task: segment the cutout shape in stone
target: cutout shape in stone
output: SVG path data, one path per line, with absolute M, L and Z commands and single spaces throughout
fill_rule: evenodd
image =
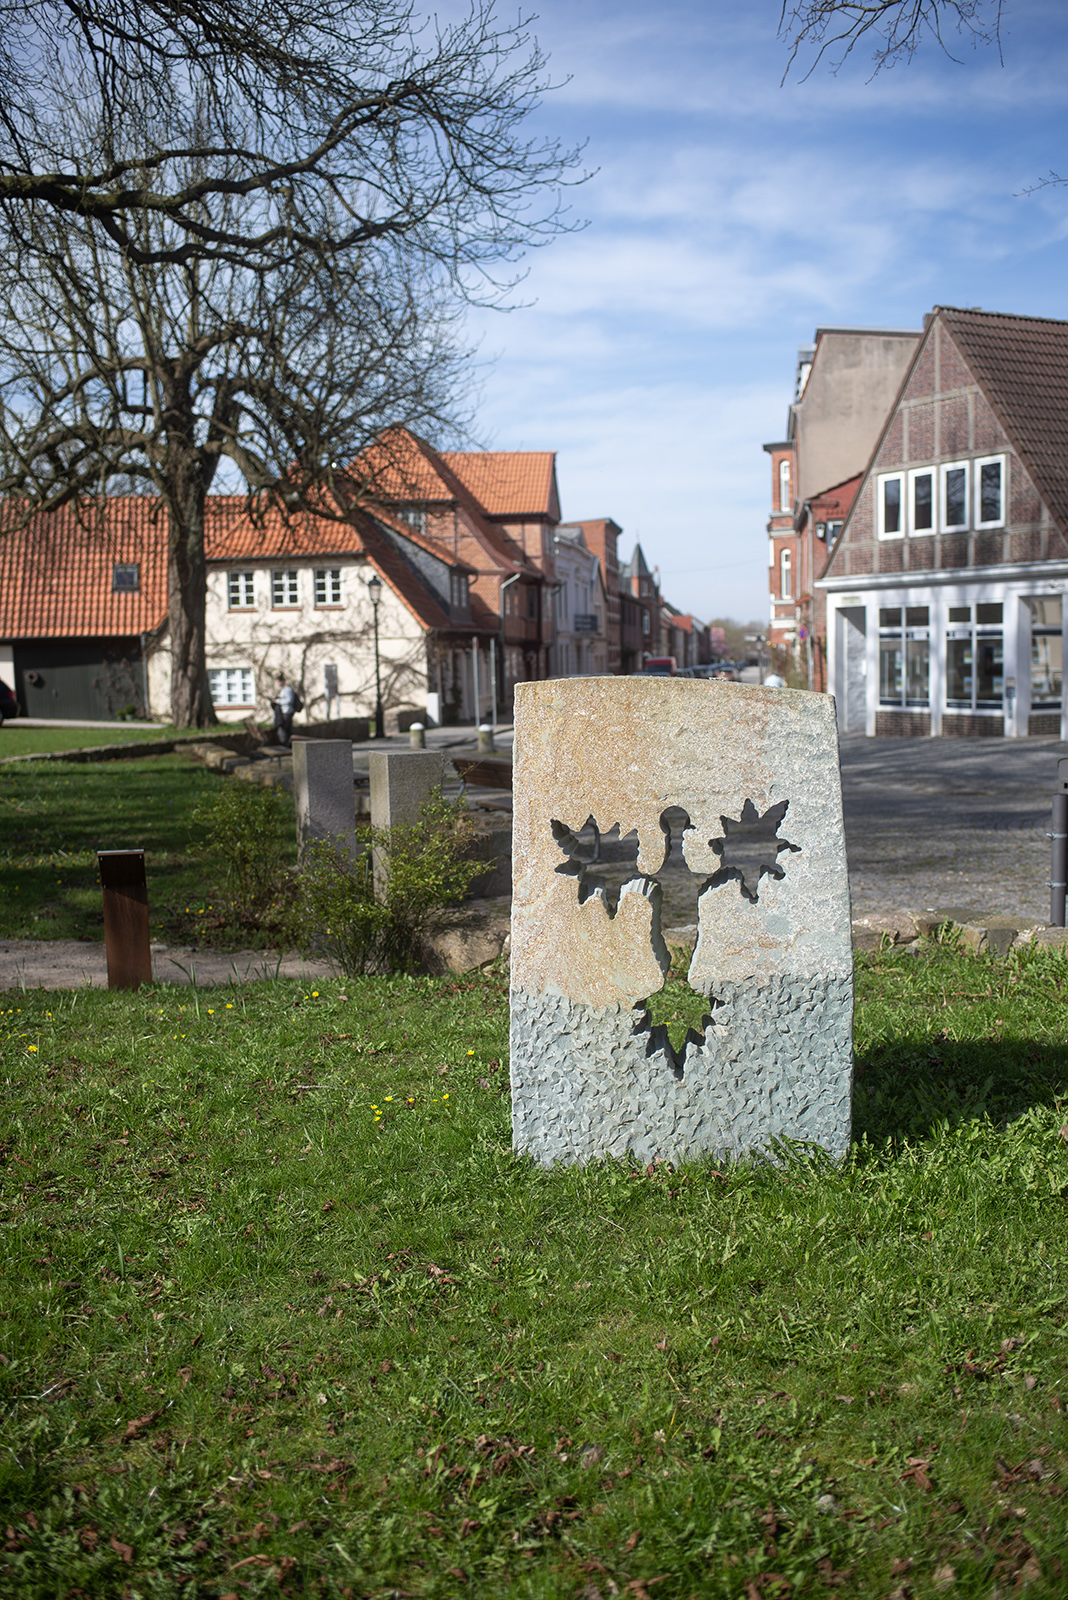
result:
M 640 1002 L 635 1008 L 634 1034 L 638 1036 L 646 1035 L 645 1053 L 648 1058 L 663 1053 L 671 1067 L 676 1080 L 683 1079 L 686 1059 L 691 1046 L 702 1047 L 718 1001 L 693 989 L 685 978 L 669 977 L 661 989 Z
M 591 814 L 577 833 L 559 820 L 553 819 L 551 825 L 554 841 L 567 858 L 554 869 L 559 875 L 575 877 L 578 881 L 578 903 L 582 904 L 595 895 L 601 897 L 608 916 L 613 917 L 618 910 L 621 886 L 612 886 L 589 870 L 600 862 L 634 866 L 634 877 L 648 883 L 656 881 L 637 871 L 638 838 L 634 830 L 621 838 L 618 823 L 603 832 Z
M 711 847 L 723 864 L 708 880 L 706 888 L 714 888 L 729 881 L 738 881 L 742 897 L 754 904 L 758 901 L 759 879 L 765 875 L 780 880 L 785 877 L 785 871 L 778 861 L 778 855 L 784 851 L 800 853 L 801 847 L 776 836 L 789 806 L 789 799 L 779 802 L 760 815 L 751 799 L 746 798 L 738 819 L 721 816 L 724 838 L 711 841 Z

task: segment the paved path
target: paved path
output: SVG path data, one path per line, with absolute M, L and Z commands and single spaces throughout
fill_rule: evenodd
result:
M 329 962 L 303 960 L 295 951 L 284 954 L 259 951 L 224 952 L 208 949 L 194 950 L 152 946 L 153 971 L 156 981 L 209 987 L 279 977 L 311 981 L 337 973 Z M 104 943 L 66 940 L 28 941 L 0 941 L 0 989 L 107 987 L 107 977 Z

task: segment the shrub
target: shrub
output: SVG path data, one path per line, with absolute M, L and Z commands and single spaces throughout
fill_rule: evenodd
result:
M 467 811 L 444 800 L 438 791 L 421 809 L 419 821 L 410 827 L 385 829 L 362 826 L 356 828 L 358 851 L 354 857 L 331 840 L 315 841 L 306 847 L 299 877 L 300 901 L 295 919 L 304 935 L 295 941 L 318 949 L 336 961 L 347 975 L 410 971 L 420 964 L 424 937 L 441 922 L 446 909 L 460 902 L 473 881 L 493 863 L 467 858 L 474 831 Z M 375 894 L 374 859 L 389 859 L 381 891 Z
M 243 926 L 258 927 L 277 919 L 286 896 L 289 851 L 286 841 L 293 839 L 293 817 L 291 799 L 282 791 L 227 779 L 215 794 L 199 803 L 190 819 L 208 832 L 197 852 L 201 857 L 221 857 L 225 863 L 224 891 L 229 919 Z

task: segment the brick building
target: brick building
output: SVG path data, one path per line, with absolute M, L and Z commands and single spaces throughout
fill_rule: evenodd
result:
M 830 678 L 843 728 L 870 734 L 1068 736 L 1062 674 L 1068 581 L 1068 322 L 939 306 L 925 320 L 924 332 L 885 423 L 818 588 L 826 598 Z

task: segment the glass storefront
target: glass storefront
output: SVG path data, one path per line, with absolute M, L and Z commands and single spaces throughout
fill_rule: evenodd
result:
M 929 608 L 924 606 L 879 608 L 880 707 L 927 707 L 929 702 L 930 665 Z
M 1060 595 L 1029 597 L 1025 601 L 1031 614 L 1031 710 L 1060 710 L 1062 699 L 1063 673 L 1062 599 Z
M 1004 676 L 1003 629 L 1003 604 L 982 603 L 977 605 L 951 606 L 948 611 L 946 639 L 946 706 L 955 710 L 1002 710 Z

